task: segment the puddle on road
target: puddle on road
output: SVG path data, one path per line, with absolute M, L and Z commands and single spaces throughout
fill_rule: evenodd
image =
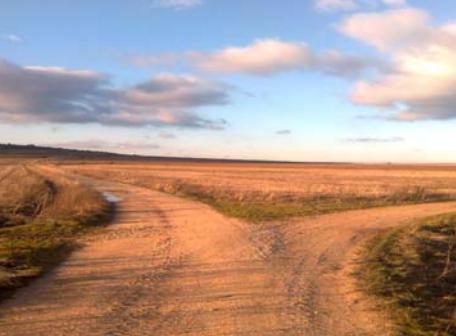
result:
M 121 198 L 112 193 L 108 192 L 103 192 L 102 194 L 105 199 L 109 202 L 112 203 L 116 203 L 121 201 Z

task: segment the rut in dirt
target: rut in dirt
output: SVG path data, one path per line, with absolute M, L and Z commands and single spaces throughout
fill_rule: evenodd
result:
M 357 211 L 262 225 L 251 225 L 227 218 L 202 204 L 129 185 L 88 180 L 101 192 L 108 192 L 119 198 L 117 214 L 112 225 L 103 232 L 91 238 L 64 263 L 0 306 L 0 335 L 38 335 L 313 335 L 388 335 L 382 317 L 368 310 L 363 302 L 356 297 L 349 272 L 355 246 L 380 229 L 401 224 L 412 219 L 451 211 L 456 207 L 455 203 L 420 205 Z

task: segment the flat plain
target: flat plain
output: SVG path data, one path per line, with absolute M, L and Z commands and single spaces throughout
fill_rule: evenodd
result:
M 380 206 L 419 203 L 452 199 L 456 196 L 456 172 L 454 166 L 396 165 L 322 164 L 224 163 L 164 161 L 153 163 L 121 163 L 66 165 L 66 168 L 81 174 L 144 186 L 156 190 L 201 200 L 214 206 L 226 214 L 252 221 L 258 221 L 303 215 L 311 215 L 344 210 Z
M 384 267 L 370 267 L 378 264 L 377 255 L 366 253 L 366 246 L 375 251 L 386 246 L 380 236 L 401 229 L 412 237 L 406 228 L 429 217 L 456 211 L 456 167 L 439 165 L 405 165 L 319 164 L 190 161 L 180 160 L 130 160 L 32 159 L 21 163 L 51 180 L 64 177 L 102 194 L 114 195 L 116 200 L 114 218 L 109 226 L 78 239 L 79 247 L 63 262 L 0 304 L 0 335 L 386 335 L 434 332 L 443 326 L 435 324 L 433 330 L 422 330 L 418 313 L 414 310 L 406 317 L 419 321 L 412 327 L 400 325 L 391 315 L 404 312 L 402 307 L 385 303 L 394 301 L 378 287 L 369 291 L 365 283 L 375 279 L 384 281 Z M 448 269 L 446 246 L 452 254 L 452 237 L 438 251 L 444 279 L 453 273 L 452 266 Z M 451 335 L 453 331 L 451 321 L 440 334 Z M 2 170 L 11 169 L 11 161 L 5 161 Z M 445 233 L 454 225 L 446 220 Z M 443 239 L 441 231 L 434 239 Z

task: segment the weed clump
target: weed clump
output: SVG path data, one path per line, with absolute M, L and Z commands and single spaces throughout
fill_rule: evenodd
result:
M 0 299 L 8 295 L 10 291 L 27 283 L 30 279 L 35 277 L 64 258 L 75 246 L 75 239 L 94 225 L 105 222 L 110 213 L 110 206 L 99 193 L 79 183 L 62 178 L 47 178 L 24 166 L 18 166 L 7 169 L 0 177 Z
M 456 213 L 427 219 L 404 228 L 389 230 L 380 234 L 369 243 L 357 273 L 364 289 L 381 300 L 387 308 L 395 322 L 399 333 L 403 335 L 421 335 L 425 336 L 438 335 L 447 336 L 456 334 L 456 293 L 455 289 L 456 279 Z

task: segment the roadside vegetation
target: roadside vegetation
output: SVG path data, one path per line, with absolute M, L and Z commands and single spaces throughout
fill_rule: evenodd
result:
M 388 230 L 375 237 L 368 245 L 357 273 L 360 278 L 362 288 L 379 299 L 383 307 L 386 307 L 397 327 L 398 335 L 431 336 L 456 335 L 456 213 L 426 219 L 406 227 Z
M 48 178 L 24 166 L 11 166 L 0 171 L 0 299 L 10 294 L 11 290 L 24 285 L 31 279 L 35 277 L 64 258 L 76 245 L 75 239 L 95 225 L 105 222 L 108 218 L 110 213 L 110 206 L 100 194 L 76 182 L 68 180 L 62 177 Z
M 295 200 L 240 200 L 232 198 L 228 195 L 213 194 L 195 186 L 180 184 L 171 193 L 203 202 L 213 207 L 226 215 L 238 218 L 252 222 L 261 222 L 301 216 L 318 215 L 335 212 L 385 206 L 410 204 L 448 200 L 448 198 L 442 195 L 429 194 L 424 190 L 419 189 L 413 190 L 404 190 L 403 192 L 384 197 L 375 198 L 361 197 L 352 197 L 348 195 L 344 197 L 337 198 L 329 196 L 321 195 L 315 197 Z
M 327 172 L 314 178 L 306 173 L 306 167 L 288 174 L 286 169 L 279 170 L 286 176 L 290 174 L 290 179 L 283 180 L 277 176 L 276 171 L 246 169 L 238 166 L 236 170 L 218 171 L 216 178 L 212 172 L 196 167 L 192 167 L 183 172 L 171 166 L 166 169 L 154 170 L 155 166 L 114 165 L 106 164 L 101 166 L 83 165 L 70 167 L 71 170 L 77 173 L 104 179 L 137 185 L 167 193 L 204 202 L 226 215 L 255 223 L 300 216 L 316 215 L 340 211 L 378 207 L 454 200 L 456 199 L 454 190 L 449 191 L 429 185 L 416 185 L 398 182 L 396 176 L 388 181 L 383 181 L 379 184 L 371 176 L 363 177 L 362 172 L 357 176 L 347 177 L 347 169 L 343 168 L 336 170 L 341 175 L 329 177 Z M 240 176 L 233 174 L 241 174 L 244 170 L 248 172 Z M 243 186 L 238 186 L 239 179 Z M 169 177 L 172 173 L 177 177 Z M 395 187 L 389 187 L 394 183 Z M 302 189 L 296 186 L 302 185 Z

